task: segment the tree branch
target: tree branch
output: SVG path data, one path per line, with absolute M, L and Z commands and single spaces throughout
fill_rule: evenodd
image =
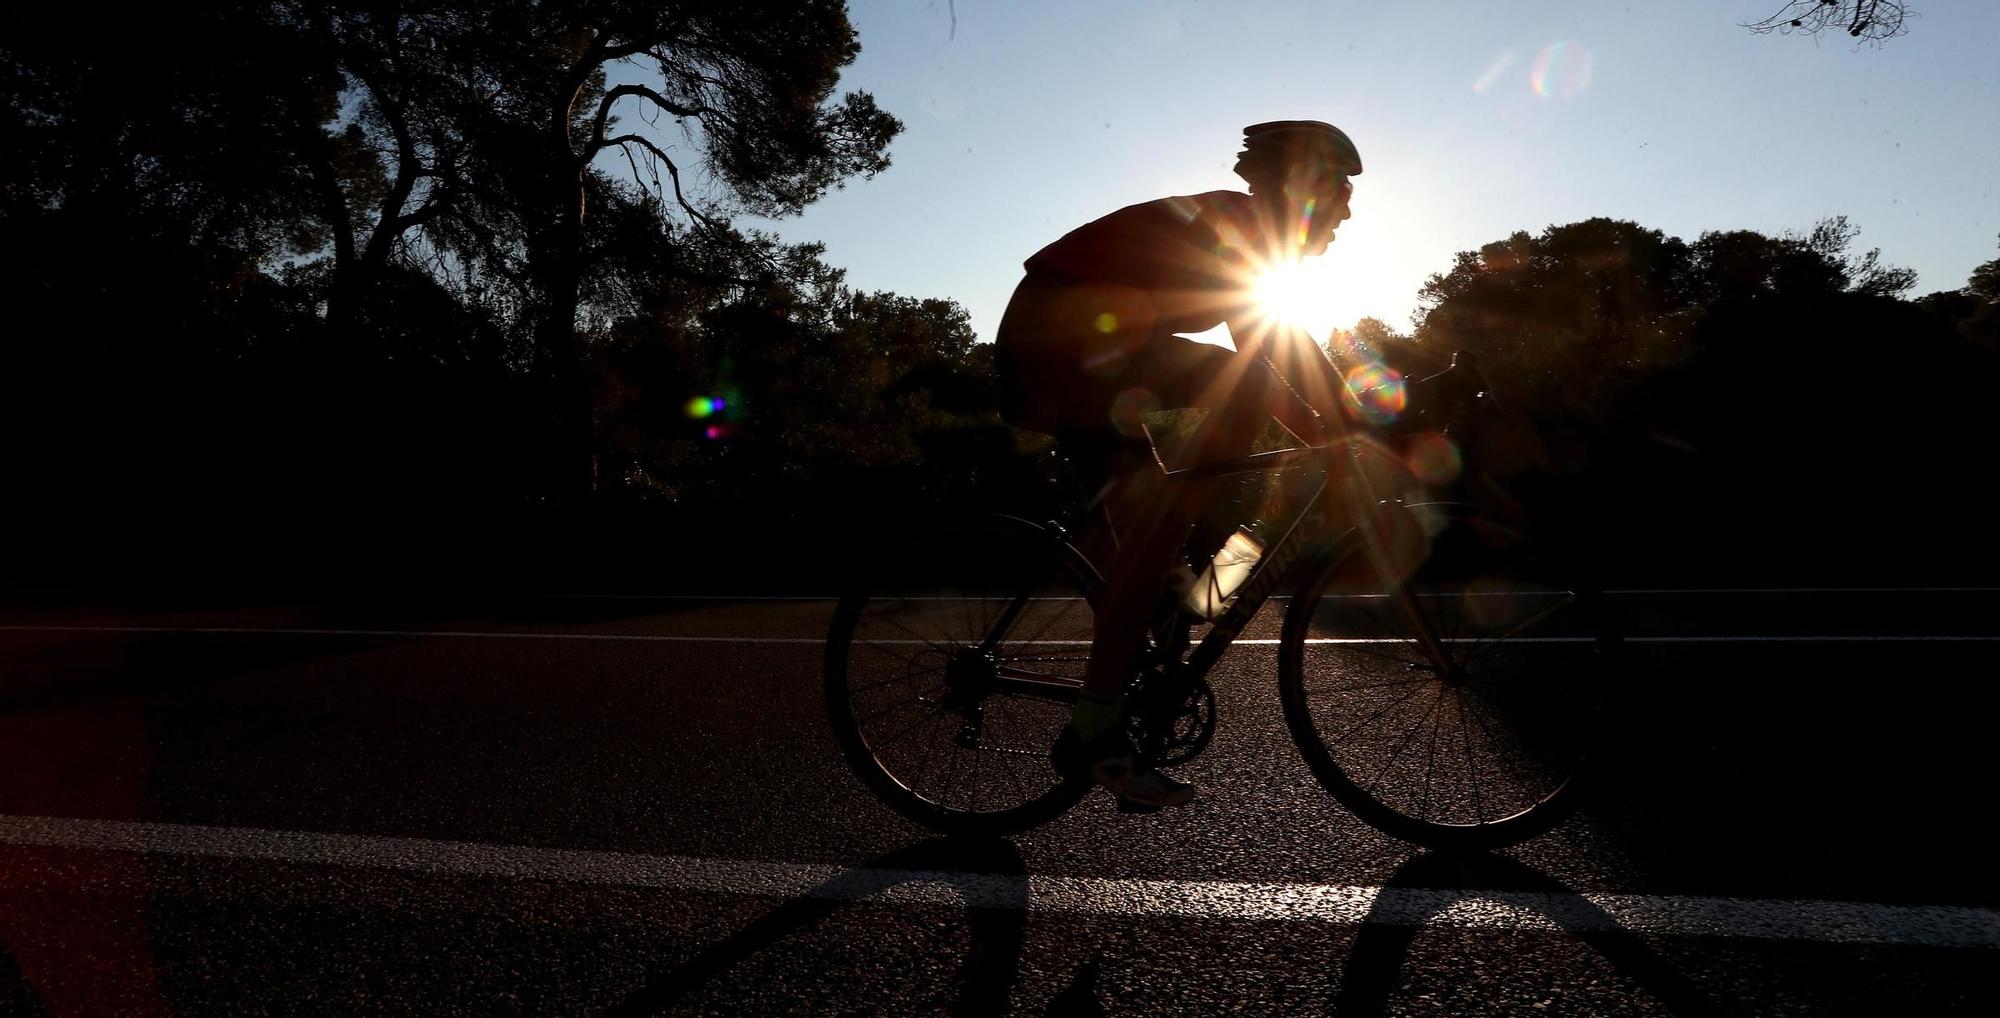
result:
M 608 140 L 605 146 L 636 144 L 648 151 L 654 158 L 665 165 L 672 180 L 676 199 L 682 209 L 696 222 L 711 232 L 720 231 L 720 226 L 692 206 L 683 193 L 678 167 L 665 152 L 650 140 L 635 134 L 627 134 Z
M 407 226 L 403 208 L 414 188 L 417 176 L 425 176 L 416 154 L 414 141 L 404 112 L 396 99 L 383 89 L 375 76 L 357 66 L 354 71 L 374 100 L 376 107 L 390 126 L 395 146 L 396 174 L 381 204 L 376 224 L 362 257 L 364 261 L 379 266 L 387 256 L 388 248 Z
M 1907 33 L 1906 19 L 1915 17 L 1917 13 L 1901 0 L 1787 0 L 1776 12 L 1760 21 L 1743 23 L 1742 27 L 1758 34 L 1770 33 L 1816 35 L 1828 31 L 1841 31 L 1856 39 L 1878 44 Z
M 449 204 L 450 196 L 448 191 L 439 188 L 418 209 L 406 215 L 399 216 L 395 233 L 400 234 L 412 228 L 422 225 L 441 214 Z
M 604 133 L 607 127 L 612 107 L 618 99 L 628 96 L 640 96 L 677 117 L 697 117 L 716 112 L 705 106 L 687 106 L 671 101 L 652 88 L 642 84 L 626 84 L 609 89 L 601 100 L 594 121 L 591 139 L 578 159 L 578 166 L 586 165 L 598 152 L 612 144 L 604 140 Z

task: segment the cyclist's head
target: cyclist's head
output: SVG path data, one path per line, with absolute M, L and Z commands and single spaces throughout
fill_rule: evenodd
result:
M 1247 182 L 1253 195 L 1280 203 L 1281 221 L 1302 226 L 1295 238 L 1301 255 L 1323 252 L 1339 223 L 1350 217 L 1351 176 L 1362 173 L 1361 157 L 1351 140 L 1337 128 L 1322 121 L 1275 121 L 1252 125 L 1244 129 L 1244 146 L 1234 170 Z

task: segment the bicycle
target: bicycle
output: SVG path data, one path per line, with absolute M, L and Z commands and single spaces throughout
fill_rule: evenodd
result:
M 1516 526 L 1474 505 L 1430 499 L 1407 462 L 1375 428 L 1346 439 L 1167 472 L 1169 479 L 1269 471 L 1323 459 L 1325 476 L 1197 643 L 1199 620 L 1165 595 L 1129 690 L 1126 724 L 1142 757 L 1162 767 L 1184 763 L 1206 748 L 1217 727 L 1215 696 L 1205 676 L 1280 588 L 1293 590 L 1278 640 L 1279 691 L 1289 731 L 1319 784 L 1364 822 L 1392 836 L 1436 848 L 1487 848 L 1516 843 L 1552 828 L 1574 803 L 1616 641 L 1599 596 Z M 830 630 L 825 661 L 826 703 L 837 739 L 854 770 L 885 804 L 926 827 L 945 833 L 1012 833 L 1046 822 L 1080 802 L 1092 785 L 1054 770 L 1048 752 L 1080 690 L 1101 576 L 1060 525 L 996 514 L 922 534 L 876 565 L 871 577 L 841 600 Z

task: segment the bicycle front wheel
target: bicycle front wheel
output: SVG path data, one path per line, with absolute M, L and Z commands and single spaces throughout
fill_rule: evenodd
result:
M 1320 783 L 1364 821 L 1390 835 L 1437 848 L 1490 848 L 1517 842 L 1548 830 L 1573 802 L 1605 690 L 1603 680 L 1614 645 L 1598 596 L 1519 530 L 1469 507 L 1429 504 L 1394 509 L 1368 539 L 1298 592 L 1285 619 L 1280 652 L 1280 693 L 1294 738 Z
M 825 670 L 826 701 L 834 731 L 851 766 L 884 803 L 931 829 L 946 833 L 1005 833 L 1033 827 L 1067 810 L 1090 789 L 1087 781 L 1062 777 L 1050 763 L 1050 747 L 1069 719 L 1090 653 L 1098 579 L 1094 569 L 1058 535 L 1024 520 L 998 516 L 917 537 L 879 560 L 863 586 L 842 599 L 829 634 Z

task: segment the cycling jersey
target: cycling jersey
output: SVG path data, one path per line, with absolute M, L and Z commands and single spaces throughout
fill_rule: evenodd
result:
M 1051 434 L 1136 434 L 1136 417 L 1146 411 L 1204 405 L 1201 390 L 1231 359 L 1231 351 L 1178 337 L 1239 319 L 1255 305 L 1252 288 L 1270 226 L 1249 194 L 1220 191 L 1166 198 L 1126 207 L 1074 230 L 1031 256 L 995 338 L 1003 391 L 1003 415 L 1014 424 Z

